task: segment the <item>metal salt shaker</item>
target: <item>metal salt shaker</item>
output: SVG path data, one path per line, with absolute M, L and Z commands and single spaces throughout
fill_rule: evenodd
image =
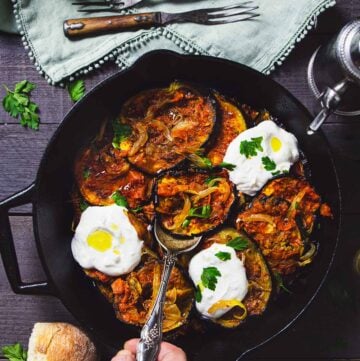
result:
M 330 114 L 335 114 L 345 116 L 351 116 L 360 115 L 360 18 L 346 24 L 341 30 L 329 43 L 318 48 L 313 55 L 309 63 L 308 70 L 308 82 L 311 89 L 315 96 L 319 99 L 322 109 L 310 125 L 307 131 L 309 135 L 314 134 L 320 127 Z

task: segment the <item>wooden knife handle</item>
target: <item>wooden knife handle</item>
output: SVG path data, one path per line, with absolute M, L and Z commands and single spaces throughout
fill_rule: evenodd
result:
M 122 15 L 101 17 L 70 19 L 64 21 L 64 32 L 66 36 L 70 38 L 79 37 L 83 37 L 93 35 L 137 28 L 144 28 L 160 24 L 161 17 L 159 12 L 148 12 L 150 13 L 145 13 L 126 15 Z

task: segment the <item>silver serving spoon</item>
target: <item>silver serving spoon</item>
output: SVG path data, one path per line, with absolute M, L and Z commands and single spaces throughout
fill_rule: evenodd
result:
M 165 298 L 167 288 L 172 269 L 175 264 L 178 255 L 192 250 L 197 246 L 202 238 L 202 236 L 186 239 L 176 238 L 170 235 L 163 230 L 156 219 L 155 221 L 154 228 L 154 233 L 157 241 L 166 252 L 164 258 L 163 256 L 164 266 L 160 287 L 155 303 L 148 319 L 141 332 L 140 339 L 137 349 L 137 361 L 156 361 L 159 352 L 162 339 L 162 331 L 163 309 Z

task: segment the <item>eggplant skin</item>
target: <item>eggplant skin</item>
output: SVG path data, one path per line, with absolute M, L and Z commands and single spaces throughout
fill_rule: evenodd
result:
M 163 174 L 157 179 L 155 190 L 155 207 L 160 223 L 164 230 L 177 236 L 189 237 L 206 233 L 214 230 L 226 221 L 235 202 L 235 196 L 234 187 L 228 177 L 228 173 L 224 170 L 209 172 L 202 170 L 196 170 L 192 169 L 187 171 L 170 171 Z
M 268 183 L 253 200 L 248 209 L 240 213 L 236 220 L 236 225 L 237 229 L 245 232 L 258 244 L 272 271 L 284 275 L 290 274 L 296 271 L 299 266 L 300 258 L 304 253 L 312 231 L 317 214 L 321 204 L 321 199 L 314 189 L 306 180 L 289 177 L 283 177 L 272 180 Z
M 121 146 L 128 151 L 127 157 L 128 161 L 143 172 L 153 175 L 172 168 L 184 160 L 188 154 L 194 153 L 207 144 L 214 130 L 217 118 L 217 107 L 216 102 L 210 93 L 204 94 L 199 90 L 187 84 L 182 84 L 174 81 L 168 88 L 152 89 L 139 93 L 125 103 L 122 109 L 119 120 L 120 123 L 131 127 L 131 134 Z
M 156 260 L 150 260 L 139 266 L 136 270 L 125 276 L 117 278 L 111 285 L 113 304 L 117 318 L 121 321 L 136 326 L 143 326 L 145 323 L 159 290 L 163 265 L 162 263 Z M 194 292 L 191 283 L 177 267 L 174 267 L 170 277 L 169 283 L 166 294 L 164 309 L 163 332 L 169 332 L 179 328 L 186 324 L 191 310 L 193 306 L 194 296 Z
M 240 237 L 246 240 L 248 245 L 246 249 L 242 251 L 236 251 L 237 256 L 241 259 L 244 259 L 244 264 L 248 281 L 248 292 L 242 302 L 246 308 L 247 312 L 246 318 L 241 319 L 243 311 L 236 307 L 230 310 L 224 315 L 218 319 L 211 320 L 209 321 L 223 327 L 232 329 L 237 327 L 244 323 L 248 317 L 254 316 L 258 316 L 264 313 L 269 302 L 272 292 L 272 279 L 266 261 L 257 247 L 244 233 L 241 233 L 233 228 L 225 228 L 205 239 L 201 247 L 204 249 L 209 247 L 214 243 L 218 243 L 225 244 L 236 237 Z

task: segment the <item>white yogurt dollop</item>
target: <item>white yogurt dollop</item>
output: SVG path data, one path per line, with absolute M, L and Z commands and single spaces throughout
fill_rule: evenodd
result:
M 222 300 L 235 300 L 242 301 L 248 292 L 248 283 L 244 263 L 237 257 L 234 249 L 223 244 L 215 243 L 208 248 L 197 253 L 191 260 L 189 266 L 189 274 L 195 285 L 200 287 L 202 297 L 200 302 L 196 302 L 196 307 L 198 311 L 206 317 L 217 319 L 229 311 L 229 308 L 223 308 L 218 310 L 211 314 L 208 311 L 211 306 Z M 217 277 L 217 283 L 214 291 L 202 286 L 201 276 L 204 268 L 215 267 L 220 272 L 221 276 Z M 220 252 L 224 252 L 229 253 L 231 258 L 229 260 L 223 261 L 215 255 Z
M 289 171 L 290 167 L 299 159 L 298 142 L 294 135 L 277 126 L 273 121 L 263 121 L 260 124 L 241 133 L 229 144 L 223 161 L 229 163 L 236 165 L 235 169 L 229 172 L 229 178 L 236 186 L 239 191 L 252 196 L 264 186 L 266 182 L 275 176 Z M 257 154 L 249 157 L 240 153 L 240 144 L 245 141 L 250 142 L 255 138 L 262 141 L 260 143 L 261 148 L 255 148 Z

